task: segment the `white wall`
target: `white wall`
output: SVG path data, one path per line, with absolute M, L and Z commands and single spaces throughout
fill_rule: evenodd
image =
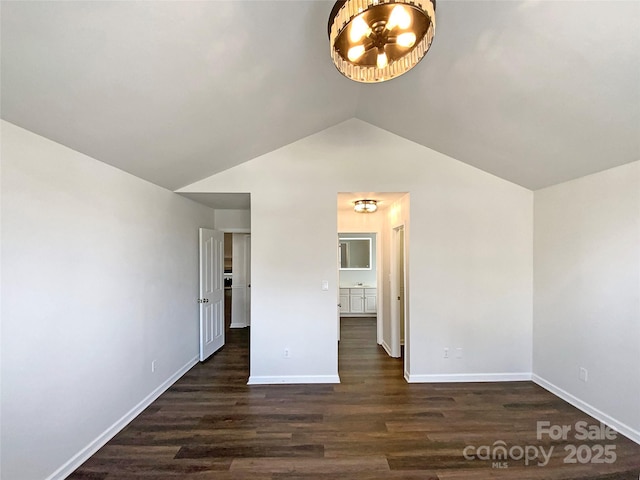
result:
M 214 211 L 215 225 L 215 229 L 228 232 L 246 232 L 250 231 L 251 224 L 250 221 L 250 210 L 224 209 L 217 209 Z
M 198 227 L 213 225 L 213 210 L 8 123 L 2 121 L 2 433 L 2 478 L 28 480 L 63 477 L 123 424 L 119 422 L 162 391 L 181 373 L 195 362 L 198 351 L 198 257 Z M 151 373 L 151 360 L 157 360 L 157 372 Z
M 251 381 L 337 381 L 337 331 L 336 312 L 337 284 L 331 282 L 329 291 L 321 291 L 322 280 L 336 280 L 336 213 L 338 192 L 378 191 L 409 192 L 411 197 L 410 311 L 411 381 L 530 378 L 532 321 L 532 192 L 366 123 L 353 119 L 181 189 L 186 192 L 251 192 L 252 277 Z M 443 347 L 464 347 L 464 359 L 442 360 Z M 291 358 L 283 358 L 283 348 L 290 348 Z
M 535 255 L 533 369 L 537 381 L 556 393 L 640 442 L 640 162 L 636 162 L 535 192 L 535 224 L 534 251 Z M 589 371 L 586 384 L 578 378 L 581 366 Z

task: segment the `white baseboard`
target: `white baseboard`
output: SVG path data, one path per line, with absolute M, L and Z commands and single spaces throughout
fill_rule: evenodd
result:
M 532 373 L 493 373 L 471 374 L 445 374 L 409 375 L 405 377 L 408 383 L 441 383 L 464 382 L 498 382 L 521 381 L 532 381 Z
M 299 384 L 340 383 L 340 379 L 338 375 L 321 375 L 287 376 L 289 375 L 281 376 L 249 376 L 248 385 L 291 384 Z
M 535 383 L 574 406 L 575 407 L 591 416 L 638 444 L 640 444 L 640 432 L 583 401 L 568 392 L 537 375 L 533 374 L 532 379 Z
M 95 439 L 54 472 L 48 476 L 46 480 L 62 480 L 67 477 L 94 454 L 163 393 L 198 362 L 198 357 L 194 357 L 129 411 Z
M 390 357 L 394 358 L 391 352 L 391 349 L 389 345 L 383 339 L 381 343 L 380 344 L 386 352 Z
M 230 328 L 234 329 L 239 328 L 246 328 L 247 326 L 247 324 L 245 323 L 231 323 L 229 327 Z

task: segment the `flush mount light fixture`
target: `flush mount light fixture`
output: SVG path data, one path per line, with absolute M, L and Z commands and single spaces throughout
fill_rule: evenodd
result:
M 362 199 L 364 200 L 357 200 L 354 205 L 354 211 L 358 213 L 374 213 L 377 209 L 377 200 Z
M 371 83 L 386 81 L 401 75 L 411 69 L 424 57 L 432 42 L 435 31 L 435 8 L 436 0 L 340 0 L 335 3 L 329 18 L 328 27 L 332 59 L 338 70 L 347 77 L 358 82 Z

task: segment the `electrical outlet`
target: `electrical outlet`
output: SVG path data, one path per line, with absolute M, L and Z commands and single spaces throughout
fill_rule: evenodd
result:
M 156 370 L 156 360 L 153 360 L 151 363 L 151 371 L 153 374 Z
M 579 379 L 585 382 L 589 381 L 588 380 L 588 373 L 587 369 L 581 367 L 579 370 Z
M 290 359 L 290 350 L 289 348 L 285 348 L 283 352 L 283 357 L 288 359 L 289 357 Z
M 456 348 L 456 358 L 459 359 L 463 358 L 463 349 L 461 348 Z
M 449 348 L 444 348 L 444 353 L 443 358 L 447 359 L 448 357 L 449 359 Z

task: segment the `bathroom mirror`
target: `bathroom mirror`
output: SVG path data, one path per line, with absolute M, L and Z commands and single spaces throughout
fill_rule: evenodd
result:
M 371 258 L 371 238 L 351 238 L 339 237 L 339 243 L 338 254 L 340 270 L 371 270 L 372 259 Z

